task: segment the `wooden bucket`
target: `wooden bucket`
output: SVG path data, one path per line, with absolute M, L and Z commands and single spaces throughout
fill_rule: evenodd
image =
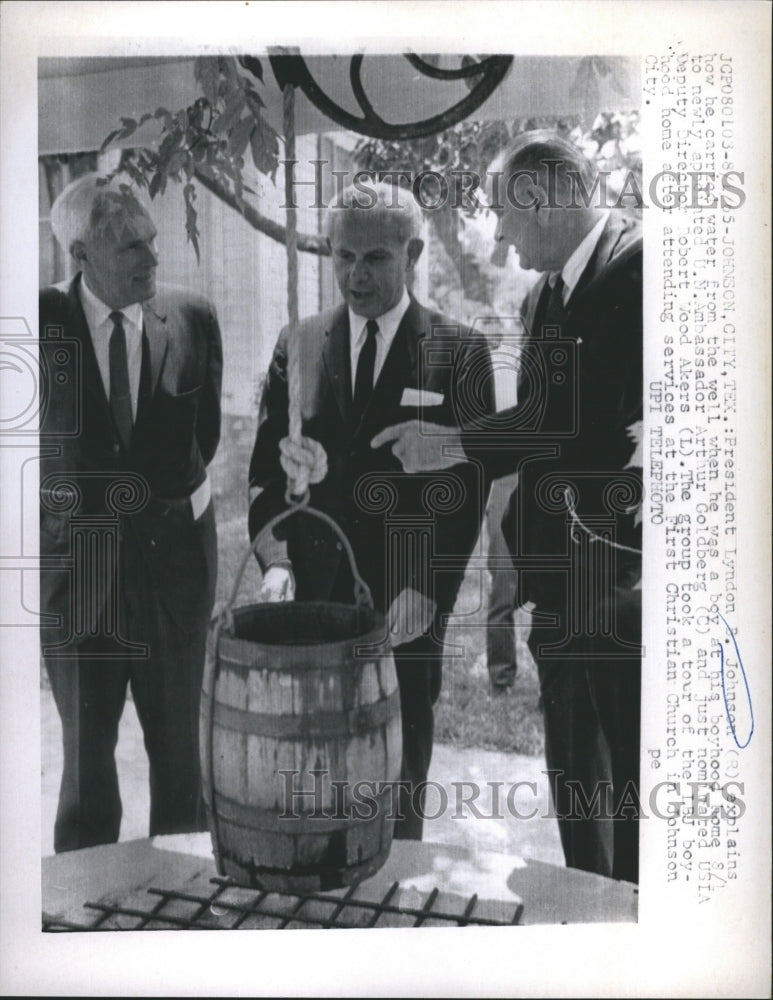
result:
M 218 871 L 243 885 L 288 891 L 315 891 L 355 883 L 379 870 L 390 852 L 393 824 L 391 783 L 399 779 L 402 753 L 400 702 L 395 669 L 382 615 L 372 609 L 368 589 L 357 575 L 349 543 L 342 535 L 357 581 L 355 605 L 309 602 L 248 605 L 232 611 L 233 598 L 209 636 L 200 714 L 200 742 L 204 794 Z M 327 516 L 310 508 L 303 509 L 327 521 Z M 235 595 L 247 560 L 238 574 Z

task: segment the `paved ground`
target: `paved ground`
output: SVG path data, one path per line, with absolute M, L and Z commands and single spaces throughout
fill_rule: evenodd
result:
M 471 749 L 459 749 L 438 743 L 435 749 L 429 780 L 438 784 L 428 789 L 427 813 L 439 817 L 426 822 L 424 839 L 528 857 L 556 864 L 564 864 L 555 820 L 542 818 L 548 811 L 548 789 L 542 771 L 545 765 L 542 758 Z M 120 840 L 130 840 L 147 836 L 149 810 L 148 771 L 141 731 L 133 705 L 129 700 L 124 713 L 117 752 L 117 760 L 124 811 Z M 42 765 L 42 854 L 53 854 L 53 828 L 61 769 L 61 728 L 51 693 L 46 687 L 41 691 Z M 516 812 L 526 816 L 536 812 L 536 817 L 528 820 L 517 818 Z

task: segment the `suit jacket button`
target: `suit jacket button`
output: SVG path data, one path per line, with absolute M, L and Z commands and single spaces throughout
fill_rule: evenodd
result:
M 118 454 L 120 451 L 120 443 L 117 442 L 113 443 L 112 448 L 113 453 Z
M 156 547 L 156 541 L 155 539 L 151 539 L 150 543 L 152 547 Z

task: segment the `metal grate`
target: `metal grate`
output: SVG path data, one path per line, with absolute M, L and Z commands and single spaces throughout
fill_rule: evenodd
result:
M 93 930 L 212 929 L 262 928 L 268 929 L 451 926 L 502 926 L 519 924 L 523 910 L 522 904 L 481 901 L 476 894 L 466 899 L 434 888 L 429 894 L 393 883 L 380 899 L 369 899 L 359 895 L 360 886 L 354 885 L 342 895 L 318 892 L 303 894 L 238 888 L 230 879 L 218 877 L 209 880 L 215 887 L 206 894 L 154 888 L 120 902 L 90 902 L 83 904 L 92 918 L 80 923 L 43 914 L 43 931 Z

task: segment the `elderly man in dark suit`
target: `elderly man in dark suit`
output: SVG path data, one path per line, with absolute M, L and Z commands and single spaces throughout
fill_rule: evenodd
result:
M 408 191 L 376 183 L 365 192 L 349 189 L 328 209 L 327 232 L 343 305 L 302 321 L 297 332 L 302 362 L 301 411 L 310 464 L 321 458 L 312 475 L 310 504 L 335 518 L 351 542 L 358 568 L 371 590 L 376 608 L 388 614 L 401 698 L 403 741 L 402 787 L 396 805 L 395 837 L 421 839 L 423 826 L 422 798 L 433 745 L 433 707 L 440 693 L 444 631 L 479 531 L 486 498 L 484 481 L 477 466 L 451 459 L 443 475 L 405 475 L 389 448 L 371 449 L 371 438 L 388 425 L 424 413 L 444 429 L 459 425 L 461 412 L 473 416 L 494 410 L 489 354 L 485 342 L 455 322 L 420 305 L 406 287 L 424 245 L 420 239 L 421 213 Z M 353 603 L 353 579 L 342 547 L 330 529 L 308 516 L 297 515 L 286 523 L 286 536 L 266 539 L 257 553 L 265 572 L 264 590 L 271 596 Z M 287 331 L 282 332 L 267 376 L 249 479 L 255 495 L 250 512 L 250 532 L 253 537 L 284 504 L 285 478 L 305 462 L 288 441 Z
M 499 216 L 496 239 L 515 247 L 522 266 L 544 272 L 524 303 L 523 320 L 529 337 L 521 360 L 517 406 L 491 420 L 471 421 L 461 434 L 446 438 L 447 452 L 459 445 L 494 478 L 517 470 L 520 480 L 502 524 L 519 578 L 519 604 L 534 604 L 529 644 L 539 670 L 545 726 L 546 759 L 567 865 L 637 882 L 638 878 L 638 794 L 640 725 L 641 535 L 638 512 L 642 497 L 639 449 L 642 417 L 642 241 L 637 225 L 593 202 L 601 189 L 591 165 L 576 147 L 551 132 L 540 130 L 521 134 L 502 155 L 492 176 L 492 206 Z M 409 420 L 376 436 L 374 448 L 390 443 L 407 471 L 443 469 L 445 453 L 432 442 L 433 428 Z
M 54 233 L 79 270 L 69 286 L 44 288 L 40 296 L 41 361 L 45 374 L 40 430 L 41 468 L 41 639 L 46 667 L 63 728 L 64 765 L 55 830 L 56 852 L 117 841 L 122 813 L 114 754 L 127 688 L 131 689 L 150 763 L 150 834 L 161 834 L 207 828 L 201 806 L 197 727 L 206 630 L 213 602 L 216 570 L 215 522 L 206 467 L 215 454 L 220 435 L 221 337 L 213 307 L 201 297 L 156 285 L 156 229 L 148 213 L 125 185 L 100 183 L 94 173 L 78 179 L 62 192 L 51 210 Z

